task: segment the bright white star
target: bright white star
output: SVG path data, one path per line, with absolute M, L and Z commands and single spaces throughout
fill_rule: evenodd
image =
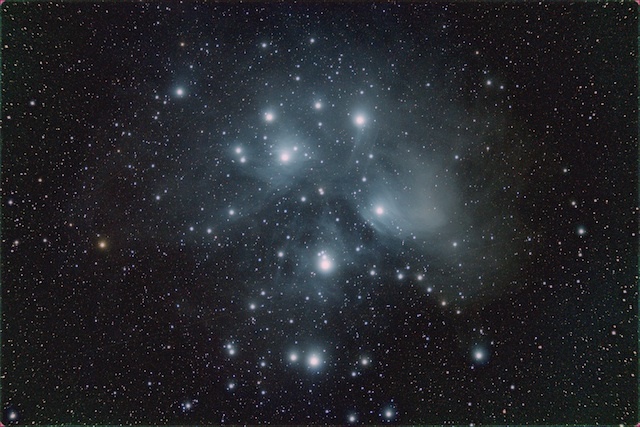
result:
M 395 410 L 391 408 L 388 408 L 384 410 L 383 415 L 386 420 L 391 420 L 394 418 L 395 414 Z
M 488 348 L 479 345 L 472 349 L 471 355 L 473 360 L 477 363 L 479 364 L 483 364 L 489 361 L 490 357 L 490 352 Z
M 312 367 L 316 367 L 320 365 L 320 358 L 316 355 L 311 355 L 309 359 L 309 365 Z
M 321 253 L 320 256 L 321 258 L 319 262 L 319 267 L 322 271 L 326 272 L 330 271 L 333 267 L 333 263 L 331 259 L 325 254 Z

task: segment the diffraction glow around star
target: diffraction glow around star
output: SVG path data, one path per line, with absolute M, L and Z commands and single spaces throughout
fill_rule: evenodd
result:
M 319 356 L 315 354 L 313 354 L 309 356 L 308 363 L 309 367 L 314 368 L 318 367 L 321 363 L 321 360 Z
M 318 264 L 319 267 L 322 272 L 329 272 L 334 268 L 334 264 L 331 258 L 323 251 L 323 252 L 319 253 L 318 255 L 319 259 Z
M 391 421 L 395 418 L 396 414 L 396 409 L 392 406 L 387 406 L 385 407 L 384 407 L 381 414 L 384 421 Z

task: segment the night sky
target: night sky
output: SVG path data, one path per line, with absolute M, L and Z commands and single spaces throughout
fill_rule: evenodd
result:
M 203 4 L 194 2 L 153 4 L 35 3 L 2 4 L 2 402 L 4 423 L 246 424 L 468 424 L 637 423 L 638 12 L 636 3 L 532 4 L 471 3 L 449 4 Z

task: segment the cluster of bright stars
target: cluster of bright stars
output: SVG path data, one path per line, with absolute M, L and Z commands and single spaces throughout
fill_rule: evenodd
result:
M 318 255 L 318 268 L 323 272 L 330 272 L 334 267 L 334 263 L 330 256 L 323 250 Z M 316 369 L 320 367 L 324 362 L 320 354 L 316 353 L 310 353 L 306 359 L 307 368 Z M 298 151 L 296 146 L 293 150 L 285 149 L 279 152 L 279 160 L 284 164 L 289 163 L 293 157 L 292 151 Z M 395 408 L 387 407 L 382 410 L 381 416 L 387 421 L 393 420 L 396 414 Z M 473 357 L 477 362 L 481 362 L 486 359 L 486 353 L 480 349 L 475 349 L 473 352 Z M 367 120 L 364 115 L 359 114 L 354 117 L 353 121 L 357 126 L 362 127 L 366 124 Z M 236 147 L 235 152 L 238 156 L 238 161 L 244 164 L 247 160 L 241 147 Z M 288 354 L 288 361 L 291 363 L 297 363 L 300 358 L 298 352 L 293 351 Z M 276 118 L 273 112 L 269 111 L 264 113 L 264 120 L 268 123 L 273 122 Z M 377 216 L 381 216 L 385 214 L 385 208 L 381 205 L 376 205 L 373 210 Z M 236 347 L 232 344 L 227 344 L 225 347 L 229 356 L 236 355 Z M 185 412 L 191 410 L 193 406 L 193 402 L 186 402 L 182 404 L 182 408 Z M 367 357 L 363 357 L 358 362 L 363 367 L 369 366 L 370 361 Z M 348 416 L 348 422 L 353 423 L 357 422 L 358 418 L 356 414 L 353 413 Z M 175 94 L 180 97 L 185 96 L 185 90 L 180 87 L 175 90 Z M 108 246 L 105 240 L 100 240 L 97 245 L 100 249 L 104 249 Z M 313 105 L 316 110 L 322 109 L 323 105 L 321 101 L 316 101 Z M 578 229 L 578 235 L 583 235 L 587 232 L 582 227 Z M 228 387 L 231 391 L 235 387 L 235 383 L 230 382 Z M 254 311 L 256 306 L 253 302 L 249 308 Z M 321 187 L 319 190 L 320 195 L 324 195 L 324 191 Z M 234 215 L 234 211 L 230 210 L 228 215 Z M 458 246 L 455 241 L 452 246 Z M 280 253 L 277 256 L 281 257 L 284 255 Z M 486 84 L 491 85 L 490 80 Z M 376 274 L 372 269 L 372 275 Z M 418 280 L 423 279 L 420 275 Z M 266 47 L 264 43 L 262 47 Z
M 317 267 L 323 272 L 330 272 L 334 267 L 334 261 L 324 250 L 318 253 Z M 305 358 L 308 369 L 316 369 L 323 365 L 324 360 L 319 352 L 312 352 Z M 298 147 L 294 147 L 290 149 L 284 149 L 279 152 L 278 157 L 282 165 L 291 162 Z M 487 360 L 488 354 L 486 350 L 476 346 L 472 351 L 472 357 L 475 362 L 481 363 Z M 386 421 L 392 421 L 397 413 L 393 406 L 386 406 L 381 409 L 380 415 Z M 358 114 L 353 117 L 353 123 L 361 128 L 367 124 L 367 118 L 362 114 Z M 294 364 L 300 362 L 300 355 L 295 351 L 291 351 L 287 356 L 288 362 Z M 241 147 L 237 146 L 235 150 L 239 163 L 246 163 L 247 159 Z M 268 111 L 263 113 L 265 122 L 270 123 L 274 122 L 276 118 L 275 112 Z M 187 412 L 192 410 L 197 400 L 183 402 L 181 406 L 183 411 Z M 228 355 L 233 356 L 238 352 L 233 342 L 224 346 Z M 386 215 L 385 207 L 381 205 L 374 205 L 373 212 L 378 216 Z M 358 362 L 361 367 L 367 367 L 371 362 L 369 358 L 362 356 Z M 108 246 L 107 241 L 103 238 L 97 241 L 98 249 L 105 250 Z M 347 419 L 350 424 L 358 422 L 358 415 L 354 412 L 348 415 Z M 182 87 L 177 87 L 174 92 L 177 97 L 182 97 L 186 95 L 186 90 Z M 314 109 L 319 110 L 323 109 L 323 104 L 319 99 L 313 102 Z M 577 234 L 583 236 L 588 232 L 582 226 L 577 228 Z M 233 390 L 236 386 L 235 382 L 228 382 L 228 389 Z M 12 412 L 8 415 L 11 420 L 17 418 L 17 412 Z M 493 85 L 492 80 L 488 79 L 484 82 L 488 87 Z M 254 311 L 257 307 L 255 303 L 250 303 L 249 308 Z M 325 195 L 324 188 L 318 188 L 318 194 Z M 236 212 L 231 208 L 228 215 L 233 216 Z M 402 280 L 405 276 L 398 272 L 398 279 Z M 373 276 L 377 274 L 375 270 L 371 270 L 369 275 Z M 266 361 L 260 361 L 260 367 L 266 366 Z M 262 48 L 268 47 L 267 42 L 261 43 Z M 278 257 L 282 258 L 285 254 L 278 251 Z M 423 274 L 416 277 L 419 281 L 423 280 Z M 457 247 L 459 242 L 453 242 L 452 246 Z M 34 106 L 36 101 L 31 101 L 29 105 Z M 301 200 L 305 203 L 306 197 L 302 196 Z M 433 289 L 429 287 L 427 291 L 431 293 Z M 460 156 L 456 155 L 454 159 L 459 160 Z M 315 39 L 311 38 L 310 43 L 314 43 Z M 569 169 L 565 168 L 563 172 L 567 173 Z M 207 229 L 207 233 L 211 233 L 212 229 Z M 361 180 L 366 183 L 366 177 Z M 500 85 L 500 89 L 504 89 L 504 86 Z M 576 202 L 571 202 L 574 207 Z M 442 305 L 447 305 L 443 300 Z M 369 158 L 374 157 L 370 153 Z M 155 198 L 159 200 L 159 195 Z
M 335 267 L 332 259 L 324 250 L 318 254 L 318 261 L 317 266 L 321 272 L 329 272 Z M 325 362 L 320 352 L 313 352 L 308 355 L 305 360 L 307 368 L 317 371 Z M 393 421 L 398 412 L 391 405 L 382 408 L 380 415 L 386 421 Z M 472 352 L 472 358 L 477 363 L 484 363 L 488 357 L 486 351 L 480 348 L 474 348 Z M 293 152 L 297 151 L 298 147 L 291 149 L 285 149 L 279 152 L 279 160 L 285 164 L 290 162 L 293 158 Z M 287 356 L 287 361 L 291 364 L 297 364 L 301 359 L 300 353 L 292 350 Z M 247 160 L 242 147 L 238 146 L 234 149 L 240 163 L 245 163 Z M 365 115 L 359 114 L 352 119 L 357 126 L 362 127 L 367 123 Z M 181 404 L 183 412 L 187 412 L 192 410 L 197 401 L 186 401 Z M 238 352 L 234 344 L 230 343 L 225 346 L 228 356 L 233 356 Z M 386 213 L 383 205 L 374 205 L 373 210 L 377 216 L 382 216 Z M 264 119 L 268 124 L 276 119 L 274 112 L 264 112 Z M 362 356 L 358 362 L 361 367 L 368 367 L 371 362 L 369 358 Z M 358 417 L 355 412 L 349 414 L 347 418 L 349 423 L 358 423 Z M 100 249 L 107 249 L 107 241 L 102 239 L 97 242 Z M 180 97 L 185 96 L 185 89 L 177 88 L 174 93 Z M 323 108 L 322 102 L 316 101 L 313 105 L 317 111 Z M 233 390 L 236 386 L 236 382 L 230 381 L 227 386 L 228 390 Z M 579 227 L 577 233 L 582 236 L 586 234 L 585 227 Z M 252 310 L 256 310 L 256 303 L 251 303 L 248 307 Z M 228 215 L 235 215 L 234 210 L 230 209 Z M 266 366 L 266 362 L 261 360 L 260 367 Z M 284 257 L 284 252 L 278 252 L 278 257 Z M 324 195 L 324 190 L 319 188 L 320 195 Z M 419 282 L 423 279 L 423 275 L 418 275 Z M 401 272 L 397 277 L 402 280 L 403 276 Z M 372 277 L 376 274 L 375 270 L 371 270 Z M 453 242 L 454 247 L 458 246 L 458 242 Z M 301 201 L 306 201 L 306 197 L 302 197 Z M 428 292 L 433 291 L 429 287 Z M 490 80 L 487 84 L 491 84 Z M 357 374 L 354 370 L 353 374 Z

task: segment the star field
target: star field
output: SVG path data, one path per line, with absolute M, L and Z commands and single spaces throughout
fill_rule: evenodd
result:
M 165 2 L 161 4 L 69 3 L 2 4 L 2 399 L 4 424 L 476 424 L 621 424 L 637 422 L 637 8 L 632 4 L 488 4 L 353 3 L 320 5 L 284 3 L 217 4 Z

